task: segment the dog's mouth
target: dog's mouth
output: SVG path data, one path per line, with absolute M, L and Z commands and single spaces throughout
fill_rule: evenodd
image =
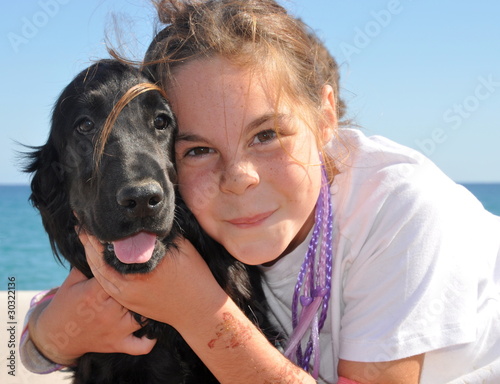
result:
M 158 235 L 143 231 L 122 239 L 111 242 L 105 243 L 108 251 L 112 251 L 120 262 L 127 264 L 143 264 L 148 262 L 153 256 L 157 240 L 157 236 Z
M 134 234 L 117 240 L 109 241 L 100 241 L 104 246 L 104 250 L 103 255 L 105 262 L 122 274 L 135 273 L 147 273 L 153 270 L 165 255 L 169 245 L 173 244 L 171 241 L 175 235 L 170 233 L 164 236 L 145 231 L 141 231 Z
M 124 274 L 131 273 L 147 273 L 153 270 L 165 255 L 167 251 L 171 246 L 175 246 L 174 241 L 177 235 L 177 231 L 172 226 L 160 224 L 155 226 L 151 225 L 146 226 L 144 225 L 122 234 L 103 233 L 106 231 L 94 231 L 88 226 L 82 227 L 90 234 L 96 237 L 103 246 L 103 251 L 102 255 L 105 262 L 119 272 Z

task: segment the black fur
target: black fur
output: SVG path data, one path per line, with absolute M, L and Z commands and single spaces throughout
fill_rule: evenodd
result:
M 129 236 L 140 231 L 155 233 L 158 239 L 152 260 L 144 264 L 123 264 L 115 256 L 111 247 L 105 252 L 104 259 L 121 273 L 148 273 L 172 245 L 172 240 L 181 235 L 189 239 L 204 257 L 217 281 L 240 307 L 263 331 L 270 340 L 277 340 L 278 335 L 267 320 L 265 302 L 258 271 L 235 260 L 218 244 L 205 235 L 192 215 L 175 192 L 175 170 L 173 162 L 173 141 L 176 130 L 175 119 L 167 102 L 158 91 L 148 91 L 135 98 L 122 111 L 113 127 L 97 170 L 94 163 L 94 148 L 96 139 L 115 102 L 133 85 L 150 80 L 136 69 L 113 60 L 102 60 L 81 73 L 65 88 L 54 107 L 50 135 L 45 145 L 36 148 L 28 154 L 29 162 L 24 171 L 33 173 L 31 202 L 39 210 L 53 250 L 58 258 L 62 257 L 88 277 L 92 276 L 83 248 L 74 229 L 79 225 L 106 243 Z M 132 383 L 217 383 L 216 379 L 172 327 L 148 319 L 136 336 L 146 335 L 159 340 L 151 353 L 143 356 L 89 353 L 80 358 L 74 370 L 74 383 Z M 142 208 L 130 197 L 131 193 L 147 200 Z

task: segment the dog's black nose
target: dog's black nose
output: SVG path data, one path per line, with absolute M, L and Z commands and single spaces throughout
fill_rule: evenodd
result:
M 125 207 L 132 216 L 137 217 L 143 217 L 150 216 L 156 213 L 156 212 L 162 204 L 164 197 L 164 192 L 160 184 L 154 181 L 140 183 L 133 185 L 128 185 L 119 190 L 117 194 L 117 201 L 119 205 Z

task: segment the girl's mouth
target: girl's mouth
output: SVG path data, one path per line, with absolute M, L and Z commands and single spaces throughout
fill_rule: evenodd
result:
M 244 217 L 228 220 L 228 222 L 238 227 L 242 228 L 246 228 L 259 225 L 274 213 L 276 211 L 269 211 L 267 212 L 251 216 Z

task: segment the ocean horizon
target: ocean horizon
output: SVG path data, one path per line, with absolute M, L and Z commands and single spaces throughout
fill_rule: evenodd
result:
M 0 185 L 0 280 L 2 284 L 0 290 L 7 290 L 9 278 L 15 278 L 16 290 L 43 290 L 58 286 L 62 283 L 69 271 L 67 265 L 61 265 L 54 258 L 47 235 L 42 225 L 40 216 L 37 210 L 32 207 L 28 200 L 30 192 L 29 185 Z M 500 216 L 500 183 L 460 183 L 473 193 L 488 211 Z

